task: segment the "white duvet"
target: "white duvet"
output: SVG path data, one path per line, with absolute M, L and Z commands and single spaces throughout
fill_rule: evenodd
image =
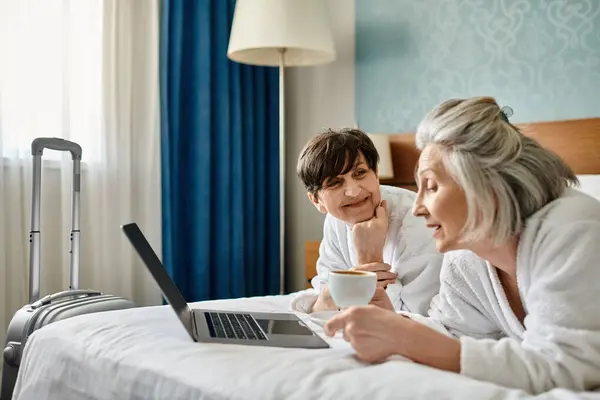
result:
M 409 362 L 396 360 L 377 365 L 364 365 L 354 359 L 352 349 L 340 338 L 326 339 L 333 348 L 318 350 L 289 349 L 193 343 L 169 306 L 161 306 L 110 312 L 77 317 L 47 326 L 35 333 L 27 344 L 13 399 L 17 400 L 74 399 L 171 399 L 353 399 L 519 399 L 534 398 L 521 391 L 505 389 L 496 385 L 477 381 L 455 374 L 435 370 Z M 209 307 L 224 310 L 279 312 L 288 310 L 293 295 L 193 303 L 192 307 Z M 536 397 L 536 399 L 600 399 L 600 393 L 578 394 L 558 389 Z M 309 323 L 321 336 L 323 331 L 316 325 Z M 306 315 L 300 315 L 308 322 Z

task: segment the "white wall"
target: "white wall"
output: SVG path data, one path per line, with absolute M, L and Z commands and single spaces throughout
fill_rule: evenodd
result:
M 304 188 L 296 174 L 296 162 L 301 149 L 309 139 L 324 128 L 337 128 L 353 126 L 355 121 L 355 89 L 354 72 L 355 38 L 355 16 L 354 1 L 346 0 L 327 0 L 330 6 L 330 15 L 337 54 L 337 60 L 330 64 L 312 67 L 292 68 L 286 69 L 286 236 L 286 283 L 287 291 L 294 291 L 303 289 L 305 285 L 304 272 L 304 243 L 308 240 L 320 240 L 322 236 L 322 225 L 324 218 L 309 202 Z

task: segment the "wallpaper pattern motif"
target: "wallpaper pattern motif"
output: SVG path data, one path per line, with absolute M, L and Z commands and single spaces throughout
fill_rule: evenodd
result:
M 359 126 L 371 132 L 399 132 L 414 131 L 422 117 L 439 102 L 449 98 L 482 95 L 493 95 L 501 105 L 510 105 L 514 110 L 513 122 L 527 122 L 600 116 L 600 0 L 356 0 L 356 113 Z

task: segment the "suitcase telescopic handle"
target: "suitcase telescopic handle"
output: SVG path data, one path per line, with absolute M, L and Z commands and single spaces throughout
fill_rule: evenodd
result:
M 31 147 L 32 155 L 43 155 L 43 150 L 47 148 L 52 150 L 63 151 L 70 151 L 73 160 L 81 160 L 82 153 L 82 149 L 80 145 L 74 142 L 59 138 L 53 138 L 41 137 L 33 140 Z
M 35 309 L 45 305 L 47 305 L 56 300 L 63 298 L 77 296 L 95 296 L 103 294 L 99 291 L 89 290 L 68 290 L 49 295 L 48 295 L 39 300 L 35 302 L 31 305 L 32 309 Z
M 42 157 L 45 149 L 60 151 L 67 151 L 71 153 L 73 165 L 72 208 L 69 257 L 70 261 L 70 282 L 69 289 L 74 290 L 79 288 L 80 231 L 80 204 L 81 174 L 80 165 L 82 157 L 82 149 L 80 145 L 68 140 L 52 137 L 38 137 L 31 142 L 31 150 L 33 157 L 33 176 L 31 226 L 30 235 L 29 289 L 30 305 L 39 300 L 40 294 L 40 260 L 41 246 L 40 215 Z

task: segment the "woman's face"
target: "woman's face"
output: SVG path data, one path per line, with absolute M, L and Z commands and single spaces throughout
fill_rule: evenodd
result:
M 434 145 L 429 145 L 423 149 L 419 159 L 417 174 L 418 193 L 414 205 L 413 211 L 414 215 L 424 217 L 428 227 L 433 228 L 433 237 L 435 238 L 437 251 L 443 253 L 448 251 L 466 248 L 466 244 L 462 239 L 462 229 L 465 225 L 467 218 L 467 202 L 464 192 L 448 172 L 443 164 L 440 150 Z
M 381 200 L 380 186 L 377 173 L 369 168 L 366 159 L 361 153 L 355 165 L 347 174 L 327 179 L 323 184 L 323 189 L 319 190 L 318 198 L 309 193 L 309 198 L 321 213 L 329 213 L 336 218 L 349 224 L 353 225 L 373 218 L 375 211 Z

